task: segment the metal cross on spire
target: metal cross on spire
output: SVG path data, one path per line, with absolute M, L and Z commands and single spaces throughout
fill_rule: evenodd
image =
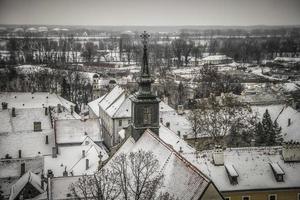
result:
M 144 46 L 143 51 L 144 51 L 143 54 L 143 61 L 142 65 L 141 76 L 150 76 L 149 72 L 148 63 L 148 59 L 147 48 L 148 38 L 151 36 L 145 31 L 139 36 L 142 38 L 142 42 Z
M 145 45 L 143 46 L 147 45 L 148 39 L 150 36 L 145 30 L 140 36 L 141 37 L 143 41 L 141 42 Z

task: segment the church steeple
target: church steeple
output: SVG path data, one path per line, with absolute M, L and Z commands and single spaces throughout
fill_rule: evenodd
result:
M 140 76 L 138 80 L 139 88 L 138 92 L 137 92 L 131 97 L 132 105 L 132 135 L 135 140 L 139 139 L 146 129 L 151 129 L 154 133 L 158 134 L 159 130 L 159 104 L 160 100 L 151 92 L 151 84 L 154 82 L 151 76 L 148 64 L 148 54 L 147 49 L 149 34 L 145 32 L 141 35 L 143 46 L 143 59 Z
M 148 98 L 151 96 L 153 99 L 154 97 L 151 93 L 151 84 L 154 82 L 150 74 L 148 62 L 148 53 L 147 51 L 148 39 L 150 36 L 145 30 L 140 36 L 142 40 L 143 46 L 143 58 L 142 63 L 140 76 L 138 80 L 139 86 L 139 88 L 137 96 L 140 98 Z

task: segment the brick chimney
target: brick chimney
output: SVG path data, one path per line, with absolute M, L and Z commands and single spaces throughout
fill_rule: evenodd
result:
M 47 107 L 43 108 L 45 109 L 45 114 L 47 117 L 48 113 L 48 108 Z
M 291 120 L 292 119 L 288 118 L 288 126 L 292 125 L 291 124 Z
M 85 150 L 82 150 L 82 158 L 85 158 Z

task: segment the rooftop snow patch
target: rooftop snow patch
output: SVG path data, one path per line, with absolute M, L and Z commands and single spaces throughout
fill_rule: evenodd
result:
M 300 186 L 300 162 L 286 163 L 282 160 L 281 147 L 272 147 L 256 148 L 252 147 L 250 148 L 233 148 L 224 150 L 224 166 L 215 166 L 212 162 L 212 157 L 213 151 L 203 151 L 198 156 L 195 154 L 181 154 L 184 156 L 212 180 L 221 192 L 231 191 L 264 189 L 266 190 L 271 189 L 294 188 Z M 273 174 L 272 168 L 270 167 L 270 163 L 277 163 L 283 170 L 284 168 L 285 178 L 284 182 L 277 182 Z M 230 166 L 234 166 L 235 171 L 238 172 L 238 183 L 233 185 L 231 183 L 226 173 L 225 166 Z M 233 170 L 232 174 L 235 174 Z
M 44 157 L 44 171 L 51 169 L 55 176 L 63 176 L 63 172 L 66 170 L 69 176 L 74 175 L 92 174 L 96 172 L 98 168 L 99 157 L 101 154 L 102 161 L 107 160 L 108 156 L 103 146 L 99 146 L 96 144 L 87 136 L 82 145 L 76 146 L 63 146 L 59 147 L 59 153 L 55 159 L 50 155 Z M 86 170 L 86 159 L 90 160 L 89 161 L 89 166 Z M 84 151 L 84 156 L 83 154 Z
M 78 143 L 82 143 L 86 137 L 87 136 L 89 136 L 93 141 L 98 142 L 102 141 L 101 131 L 100 124 L 98 119 L 88 119 L 84 120 L 74 119 L 69 119 L 65 120 L 57 120 L 56 123 L 55 127 L 56 131 L 56 143 L 59 144 L 67 144 Z
M 69 109 L 71 105 L 75 106 L 76 105 L 68 101 L 54 93 L 50 93 L 42 92 L 31 93 L 27 92 L 28 93 L 16 92 L 0 92 L 0 102 L 4 102 L 8 103 L 8 108 L 13 108 L 11 107 L 20 108 L 41 108 L 51 106 L 56 106 L 59 104 Z

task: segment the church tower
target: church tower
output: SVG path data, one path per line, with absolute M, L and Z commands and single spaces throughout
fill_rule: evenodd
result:
M 145 32 L 141 36 L 143 44 L 143 58 L 140 76 L 138 80 L 138 91 L 131 97 L 132 105 L 132 134 L 133 138 L 137 141 L 146 129 L 151 129 L 154 133 L 159 134 L 159 104 L 160 100 L 152 93 L 151 89 L 151 85 L 154 81 L 150 74 L 148 63 L 147 42 L 150 35 Z

